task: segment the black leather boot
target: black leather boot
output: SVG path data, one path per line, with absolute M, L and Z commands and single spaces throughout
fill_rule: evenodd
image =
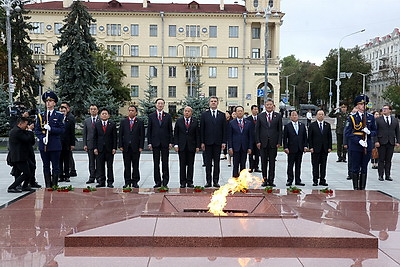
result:
M 364 173 L 360 174 L 360 185 L 359 190 L 365 190 L 367 178 L 367 174 L 362 174 Z
M 355 190 L 359 190 L 359 174 L 357 173 L 350 173 L 350 177 L 352 178 L 353 185 L 353 189 Z
M 51 183 L 51 174 L 44 174 L 45 183 L 45 187 L 48 188 L 50 188 L 52 186 Z

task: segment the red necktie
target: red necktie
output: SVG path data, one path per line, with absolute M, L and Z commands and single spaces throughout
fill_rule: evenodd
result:
M 95 118 L 93 118 L 92 121 L 92 126 L 94 129 L 95 123 Z
M 102 126 L 104 133 L 106 133 L 107 125 L 107 124 L 103 122 L 103 126 Z
M 162 112 L 160 112 L 159 114 L 158 112 L 158 117 L 159 123 L 161 126 L 162 120 Z
M 185 121 L 186 128 L 189 128 L 190 124 L 190 122 L 188 118 L 186 118 L 186 123 Z
M 271 115 L 269 112 L 267 115 L 268 122 L 271 123 Z

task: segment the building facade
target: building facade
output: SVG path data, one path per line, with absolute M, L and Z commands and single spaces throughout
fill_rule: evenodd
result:
M 126 76 L 123 83 L 130 85 L 132 102 L 137 104 L 139 99 L 144 98 L 144 90 L 148 88 L 148 81 L 146 77 L 151 77 L 151 84 L 156 92 L 156 96 L 166 99 L 166 108 L 172 113 L 179 109 L 181 102 L 186 95 L 193 95 L 196 91 L 196 86 L 201 83 L 201 96 L 217 95 L 220 99 L 220 109 L 228 109 L 233 106 L 242 105 L 248 110 L 252 104 L 263 105 L 263 98 L 256 94 L 264 89 L 265 61 L 265 27 L 268 20 L 268 86 L 267 95 L 278 104 L 280 94 L 279 55 L 280 28 L 284 14 L 280 10 L 280 0 L 246 0 L 244 5 L 234 4 L 224 4 L 223 0 L 218 4 L 200 4 L 194 1 L 187 4 L 165 3 L 155 3 L 145 0 L 141 3 L 122 3 L 115 0 L 108 2 L 84 2 L 96 23 L 91 26 L 91 34 L 96 38 L 97 44 L 115 52 L 115 60 L 119 62 Z M 53 88 L 58 76 L 58 71 L 54 66 L 62 51 L 54 51 L 53 47 L 60 35 L 59 30 L 63 25 L 63 20 L 70 10 L 71 0 L 65 0 L 30 4 L 25 7 L 30 11 L 31 23 L 38 28 L 30 33 L 31 43 L 35 62 L 46 69 L 43 79 L 44 89 Z M 271 14 L 266 20 L 263 9 L 268 5 L 273 6 Z
M 367 62 L 371 62 L 371 76 L 368 84 L 370 100 L 373 104 L 373 109 L 378 109 L 387 102 L 382 96 L 382 94 L 388 86 L 399 82 L 400 66 L 400 32 L 398 28 L 395 28 L 392 33 L 382 37 L 377 37 L 370 40 L 370 42 L 364 45 L 362 53 Z

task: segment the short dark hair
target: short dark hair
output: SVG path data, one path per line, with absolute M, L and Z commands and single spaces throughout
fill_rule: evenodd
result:
M 392 106 L 388 104 L 385 104 L 381 107 L 388 107 L 390 111 L 391 110 L 394 108 Z
M 93 104 L 90 104 L 89 108 L 93 106 L 95 106 L 97 109 L 98 107 L 96 104 L 92 103 Z
M 154 103 L 156 104 L 159 100 L 162 100 L 164 103 L 165 105 L 165 100 L 162 98 L 157 98 Z
M 135 108 L 135 111 L 138 112 L 138 110 L 136 106 L 135 105 L 131 105 L 127 108 L 129 109 L 130 108 Z
M 234 110 L 235 110 L 236 113 L 237 109 L 238 108 L 242 108 L 244 112 L 244 107 L 240 105 L 239 105 L 237 106 L 236 106 Z
M 272 102 L 274 105 L 274 103 L 273 99 L 269 98 L 267 99 L 266 99 L 264 104 L 268 102 Z
M 69 109 L 70 105 L 67 101 L 63 101 L 62 103 L 61 101 L 61 105 L 65 104 L 65 106 L 66 104 Z
M 217 96 L 210 96 L 209 101 L 212 99 L 216 99 L 218 101 L 219 100 Z
M 103 111 L 107 111 L 107 112 L 110 116 L 111 113 L 109 109 L 107 108 L 102 108 L 100 111 L 100 115 Z
M 252 111 L 254 108 L 258 108 L 258 106 L 256 105 L 252 105 L 251 108 Z
M 18 117 L 17 120 L 17 124 L 23 123 L 24 122 L 28 122 L 29 121 L 28 118 L 24 117 Z
M 297 112 L 295 113 L 299 114 L 299 111 L 295 110 L 293 110 L 289 112 L 289 116 L 291 116 L 292 112 Z
M 315 112 L 318 113 L 320 111 L 322 111 L 324 114 L 325 116 L 325 111 L 323 109 L 319 109 Z

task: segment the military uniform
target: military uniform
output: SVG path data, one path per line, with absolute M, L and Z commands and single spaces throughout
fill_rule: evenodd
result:
M 343 139 L 344 133 L 344 129 L 348 120 L 349 112 L 343 112 L 341 111 L 337 112 L 333 109 L 329 114 L 328 116 L 332 118 L 336 118 L 337 120 L 336 126 L 337 148 L 338 162 L 346 162 L 346 159 L 347 149 L 344 148 Z M 344 106 L 345 108 L 346 106 L 342 105 L 341 108 Z
M 364 190 L 366 185 L 367 175 L 367 167 L 370 160 L 373 147 L 372 137 L 376 135 L 376 128 L 374 116 L 369 113 L 362 113 L 358 112 L 349 116 L 347 122 L 349 127 L 346 127 L 345 134 L 347 138 L 349 150 L 351 154 L 351 162 L 352 167 L 350 175 L 353 181 L 353 188 L 356 190 Z M 369 102 L 369 97 L 362 95 L 356 97 L 354 104 Z M 363 125 L 363 116 L 366 116 L 365 125 Z
M 60 172 L 59 165 L 60 154 L 62 149 L 61 141 L 60 136 L 64 131 L 64 121 L 63 123 L 64 116 L 62 113 L 53 109 L 52 111 L 45 110 L 47 111 L 38 114 L 37 119 L 35 126 L 35 133 L 39 140 L 39 149 L 40 153 L 43 163 L 43 170 L 45 181 L 46 187 L 57 185 Z M 57 103 L 58 99 L 54 92 L 47 92 L 43 94 L 42 98 L 45 103 L 49 100 L 53 100 Z M 50 125 L 50 130 L 45 129 L 46 125 Z M 50 168 L 50 163 L 51 161 L 52 172 Z M 49 117 L 49 111 L 51 115 Z

